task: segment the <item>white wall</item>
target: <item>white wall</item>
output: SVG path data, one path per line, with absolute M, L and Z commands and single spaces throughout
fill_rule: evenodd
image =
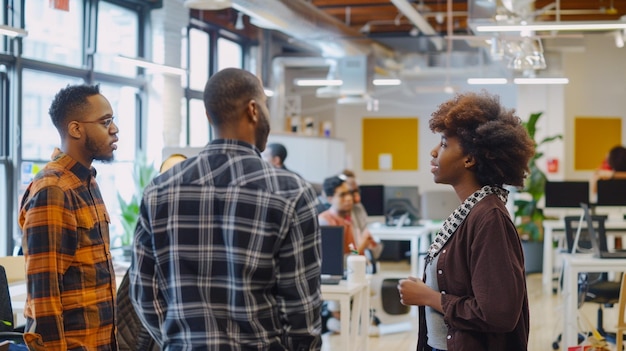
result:
M 343 140 L 331 138 L 291 135 L 289 134 L 278 134 L 272 133 L 268 139 L 268 144 L 275 142 L 283 144 L 287 150 L 287 157 L 284 163 L 287 168 L 297 173 L 310 182 L 321 184 L 325 178 L 340 174 L 346 166 L 345 155 L 345 144 Z
M 626 114 L 626 48 L 616 48 L 613 35 L 598 34 L 585 36 L 583 50 L 563 53 L 563 69 L 570 82 L 565 88 L 564 99 L 566 164 L 565 171 L 565 179 L 588 179 L 591 175 L 592 171 L 575 171 L 573 162 L 574 158 L 574 148 L 573 144 L 574 130 L 574 120 L 576 116 L 622 117 L 622 144 L 626 135 L 626 122 L 624 118 Z
M 357 175 L 361 184 L 412 185 L 418 185 L 421 192 L 431 189 L 448 189 L 448 186 L 435 184 L 430 173 L 430 150 L 440 142 L 440 135 L 431 133 L 428 124 L 431 114 L 437 109 L 438 105 L 451 98 L 453 95 L 442 93 L 429 93 L 415 94 L 402 87 L 378 87 L 374 94 L 379 101 L 379 111 L 367 111 L 366 105 L 338 105 L 335 121 L 337 136 L 346 142 L 347 163 L 349 168 L 353 169 Z M 363 142 L 361 124 L 362 119 L 370 117 L 382 118 L 415 117 L 419 118 L 418 144 L 419 150 L 417 171 L 362 171 L 362 146 Z M 513 86 L 490 86 L 493 88 L 485 90 L 500 96 L 502 104 L 508 107 L 516 107 L 516 92 Z M 454 84 L 458 86 L 460 91 L 480 91 L 482 87 L 466 85 L 463 81 L 457 80 Z

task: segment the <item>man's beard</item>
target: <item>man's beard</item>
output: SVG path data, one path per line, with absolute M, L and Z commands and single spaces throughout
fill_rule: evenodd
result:
M 102 153 L 100 149 L 97 145 L 92 139 L 87 136 L 85 142 L 85 147 L 91 154 L 92 159 L 95 160 L 101 161 L 104 163 L 109 163 L 113 162 L 114 158 L 114 155 L 111 151 L 111 154 L 106 154 Z

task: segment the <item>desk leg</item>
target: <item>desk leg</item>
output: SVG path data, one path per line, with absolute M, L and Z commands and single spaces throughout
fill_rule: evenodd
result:
M 368 347 L 369 328 L 371 323 L 370 318 L 370 305 L 369 301 L 370 293 L 369 285 L 362 290 L 361 294 L 360 325 L 360 336 L 359 334 L 360 345 L 357 345 L 356 349 L 366 351 Z
M 341 321 L 341 334 L 342 344 L 345 350 L 350 350 L 351 341 L 352 333 L 357 329 L 351 329 L 352 323 L 350 304 L 350 297 L 342 297 L 340 301 Z
M 553 231 L 551 226 L 544 227 L 543 257 L 542 274 L 542 282 L 543 290 L 545 294 L 552 294 L 553 263 Z
M 563 287 L 562 295 L 564 304 L 563 311 L 563 327 L 561 347 L 564 351 L 567 347 L 577 345 L 578 315 L 577 293 L 578 289 L 577 285 L 578 281 L 577 280 L 578 272 L 567 265 L 567 262 L 564 262 Z

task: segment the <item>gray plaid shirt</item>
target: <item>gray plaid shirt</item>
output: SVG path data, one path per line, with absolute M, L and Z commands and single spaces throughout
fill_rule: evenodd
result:
M 131 299 L 143 323 L 165 350 L 317 350 L 321 348 L 320 236 L 316 210 L 317 201 L 314 188 L 298 175 L 274 167 L 262 160 L 258 150 L 250 144 L 233 140 L 214 140 L 196 156 L 180 163 L 153 181 L 145 190 L 135 235 L 133 261 L 130 271 Z

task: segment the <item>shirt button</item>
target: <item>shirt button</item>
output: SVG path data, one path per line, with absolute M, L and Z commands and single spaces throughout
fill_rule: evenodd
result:
M 444 272 L 442 270 L 438 270 L 438 274 L 442 275 L 441 274 Z
M 441 253 L 446 253 L 446 249 L 445 249 L 441 251 L 443 252 Z
M 441 292 L 444 296 L 446 293 L 446 291 L 441 291 Z
M 451 339 L 451 335 L 447 335 L 447 337 L 446 337 L 448 340 Z

